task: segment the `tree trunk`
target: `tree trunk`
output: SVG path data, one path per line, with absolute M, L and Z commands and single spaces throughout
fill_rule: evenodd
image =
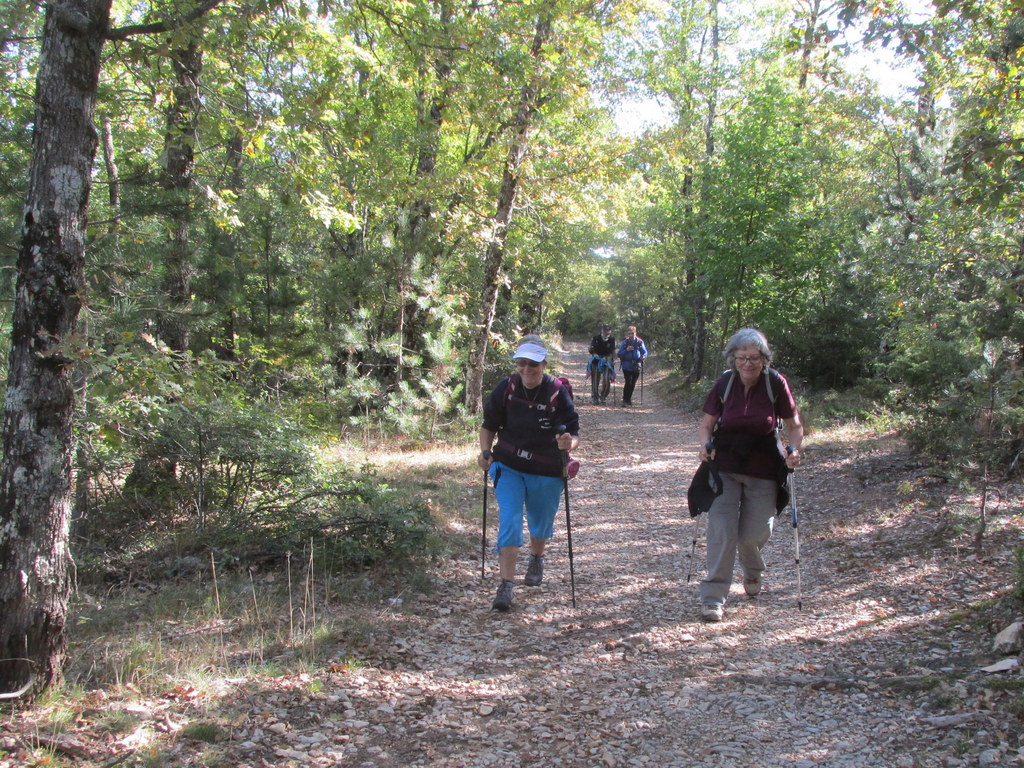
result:
M 70 361 L 60 348 L 75 327 L 84 291 L 85 231 L 91 172 L 98 144 L 93 118 L 101 55 L 112 0 L 68 0 L 47 4 L 37 82 L 32 155 L 22 223 L 3 434 L 4 457 L 0 470 L 0 692 L 18 690 L 31 681 L 27 694 L 31 698 L 60 679 L 66 648 L 65 626 L 69 588 L 68 541 L 74 400 Z
M 222 311 L 217 338 L 211 340 L 211 345 L 218 359 L 234 361 L 237 355 L 237 338 L 236 327 L 239 286 L 237 256 L 238 249 L 237 234 L 218 227 L 212 227 L 209 237 L 212 244 L 210 270 L 214 277 L 210 300 Z M 230 170 L 225 186 L 230 191 L 239 193 L 243 185 L 244 135 L 237 128 L 227 142 L 225 164 Z
M 720 38 L 720 26 L 718 10 L 718 0 L 709 0 L 709 17 L 711 24 L 711 37 L 710 46 L 712 83 L 708 91 L 708 108 L 705 124 L 705 171 L 701 184 L 701 218 L 703 224 L 709 216 L 710 202 L 710 176 L 715 150 L 715 123 L 717 115 L 717 96 L 719 80 Z M 694 328 L 690 369 L 686 376 L 686 383 L 693 384 L 700 380 L 704 372 L 708 339 L 707 326 L 709 311 L 707 298 L 704 293 L 697 291 L 692 304 Z
M 112 124 L 109 116 L 104 116 L 101 123 L 102 127 L 102 139 L 103 159 L 107 174 L 109 203 L 111 211 L 110 220 L 108 226 L 108 235 L 116 236 L 119 229 L 121 214 L 121 186 L 114 145 Z
M 195 42 L 174 52 L 173 63 L 176 79 L 167 119 L 167 132 L 164 149 L 166 160 L 164 183 L 170 194 L 171 242 L 166 264 L 162 291 L 168 306 L 159 323 L 159 333 L 162 339 L 173 351 L 186 352 L 189 346 L 190 324 L 187 313 L 191 303 L 191 283 L 194 272 L 190 242 L 190 230 L 193 202 L 193 171 L 200 105 L 199 94 L 199 77 L 202 67 L 202 53 Z
M 512 219 L 519 180 L 519 170 L 529 146 L 529 133 L 538 109 L 538 85 L 531 80 L 522 90 L 518 107 L 513 122 L 513 133 L 506 159 L 496 212 L 493 220 L 492 233 L 484 260 L 484 276 L 476 334 L 469 351 L 465 404 L 468 412 L 475 414 L 482 410 L 483 369 L 490 338 L 490 331 L 494 318 L 504 259 L 507 230 Z M 552 26 L 548 18 L 540 18 L 537 24 L 530 54 L 535 58 L 540 56 L 543 46 L 551 34 Z
M 199 109 L 198 80 L 202 65 L 202 52 L 194 42 L 171 53 L 176 80 L 168 110 L 164 146 L 165 166 L 161 181 L 169 196 L 167 203 L 170 238 L 161 288 L 165 308 L 157 323 L 159 337 L 173 351 L 183 353 L 189 350 L 191 327 L 188 313 L 191 302 L 191 284 L 195 269 L 192 258 L 190 240 L 193 200 L 193 173 Z M 149 515 L 157 509 L 150 504 L 154 496 L 164 497 L 167 489 L 175 487 L 177 480 L 177 456 L 164 454 L 158 450 L 156 442 L 150 442 L 142 452 L 125 481 L 124 488 Z
M 807 22 L 804 29 L 802 44 L 799 84 L 799 90 L 804 91 L 807 86 L 811 65 L 811 57 L 817 42 L 817 27 L 820 15 L 820 0 L 812 0 L 809 4 Z
M 435 221 L 438 217 L 432 202 L 424 196 L 410 202 L 403 213 L 404 229 L 402 261 L 400 268 L 396 335 L 399 341 L 395 378 L 396 384 L 405 377 L 405 351 L 410 351 L 418 355 L 423 351 L 423 330 L 427 321 L 420 307 L 420 300 L 425 290 L 433 290 L 439 267 L 443 225 Z M 452 80 L 454 69 L 454 49 L 440 48 L 429 64 L 429 69 L 436 81 L 434 88 L 421 90 L 418 94 L 416 178 L 418 190 L 427 188 L 422 182 L 434 177 L 437 167 L 444 116 L 456 87 Z M 437 10 L 441 27 L 450 37 L 453 25 L 453 12 L 449 3 L 439 3 Z M 428 81 L 426 65 L 422 77 Z

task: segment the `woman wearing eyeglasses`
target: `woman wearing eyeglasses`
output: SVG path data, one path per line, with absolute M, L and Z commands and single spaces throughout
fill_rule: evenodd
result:
M 563 487 L 561 451 L 575 450 L 579 444 L 579 420 L 569 391 L 546 371 L 547 349 L 540 337 L 530 334 L 520 341 L 513 356 L 516 371 L 498 384 L 484 403 L 483 423 L 479 436 L 480 453 L 477 464 L 493 478 L 499 513 L 497 544 L 501 582 L 492 605 L 493 609 L 507 612 L 512 606 L 517 561 L 523 542 L 523 516 L 525 512 L 530 538 L 530 558 L 523 582 L 528 586 L 537 586 L 542 582 L 545 544 L 553 535 L 554 521 Z
M 707 396 L 703 408 L 704 415 L 699 429 L 699 458 L 703 461 L 714 461 L 721 476 L 722 491 L 708 510 L 707 531 L 707 576 L 699 585 L 702 619 L 715 622 L 723 620 L 725 603 L 731 588 L 737 555 L 743 572 L 744 592 L 753 599 L 761 592 L 765 564 L 761 553 L 770 538 L 777 506 L 780 472 L 785 473 L 783 465 L 791 469 L 800 463 L 804 430 L 794 398 L 786 378 L 770 367 L 772 356 L 766 337 L 757 329 L 745 328 L 733 334 L 723 353 L 729 368 L 716 382 Z M 785 424 L 789 444 L 784 449 L 780 434 L 780 423 Z

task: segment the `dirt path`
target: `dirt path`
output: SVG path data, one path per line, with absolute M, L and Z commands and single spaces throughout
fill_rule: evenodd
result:
M 1020 765 L 1017 721 L 999 710 L 979 668 L 991 639 L 976 626 L 949 626 L 948 614 L 999 590 L 1001 584 L 970 580 L 941 553 L 929 554 L 926 533 L 894 513 L 882 521 L 868 513 L 883 501 L 850 468 L 875 460 L 870 454 L 852 458 L 833 446 L 812 443 L 808 463 L 798 473 L 797 498 L 801 508 L 802 610 L 798 610 L 792 527 L 784 514 L 769 549 L 765 593 L 752 602 L 736 584 L 722 624 L 706 625 L 698 621 L 696 588 L 704 553 L 698 546 L 693 581 L 687 584 L 687 559 L 694 530 L 685 508 L 685 486 L 696 465 L 696 415 L 664 406 L 647 380 L 641 407 L 590 406 L 582 345 L 571 346 L 565 368 L 573 381 L 582 421 L 581 474 L 570 486 L 578 609 L 571 607 L 564 510 L 560 510 L 541 588 L 517 587 L 515 610 L 505 615 L 488 610 L 496 584 L 497 559 L 489 555 L 486 582 L 480 583 L 479 560 L 453 561 L 437 574 L 437 591 L 377 616 L 362 668 L 340 665 L 317 677 L 318 689 L 297 682 L 292 691 L 244 688 L 240 708 L 249 713 L 228 752 L 230 765 L 287 765 L 626 768 L 825 766 L 927 768 L 975 765 Z M 846 495 L 834 491 L 840 481 L 851 488 Z M 894 461 L 881 448 L 878 461 Z

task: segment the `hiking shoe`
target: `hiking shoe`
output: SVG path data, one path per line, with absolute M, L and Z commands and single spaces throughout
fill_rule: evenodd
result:
M 529 558 L 529 563 L 524 578 L 525 585 L 530 586 L 536 586 L 540 585 L 543 579 L 543 566 L 544 560 L 543 556 L 539 556 L 531 554 Z
M 749 578 L 744 580 L 743 585 L 745 593 L 752 598 L 758 596 L 762 589 L 762 584 L 760 578 Z
M 503 580 L 498 588 L 496 596 L 492 604 L 492 609 L 500 611 L 507 611 L 511 608 L 513 600 L 514 585 L 512 581 Z
M 705 622 L 719 622 L 723 620 L 724 614 L 724 606 L 717 604 L 713 604 L 707 603 L 702 606 L 701 617 Z

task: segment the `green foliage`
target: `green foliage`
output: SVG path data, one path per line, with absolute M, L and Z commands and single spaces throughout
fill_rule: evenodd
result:
M 230 373 L 234 368 L 209 356 L 185 359 L 131 338 L 105 354 L 93 349 L 84 356 L 94 374 L 101 375 L 103 383 L 91 388 L 88 413 L 79 425 L 84 452 L 81 472 L 92 476 L 98 499 L 81 523 L 84 555 L 112 561 L 173 547 L 180 551 L 218 547 L 240 560 L 252 555 L 281 557 L 329 531 L 331 544 L 330 561 L 338 568 L 369 565 L 383 558 L 430 556 L 431 517 L 425 507 L 364 473 L 353 477 L 348 471 L 326 465 L 314 443 L 322 436 L 288 417 L 288 409 L 270 402 L 253 402 Z M 400 425 L 401 409 L 386 411 Z M 122 477 L 124 482 L 99 482 Z
M 950 460 L 955 456 L 968 457 L 967 468 L 979 473 L 996 474 L 1015 469 L 1019 472 L 1019 459 L 1023 446 L 1021 439 L 1024 429 L 1024 377 L 1017 366 L 1015 351 L 994 343 L 988 345 L 978 368 L 951 380 L 945 390 L 920 407 L 906 406 L 918 414 L 907 430 L 908 443 L 918 452 L 944 460 Z
M 558 330 L 564 337 L 574 339 L 588 339 L 600 330 L 601 325 L 606 323 L 615 328 L 617 325 L 611 303 L 603 291 L 593 290 L 576 295 L 567 307 L 558 326 Z
M 882 370 L 888 380 L 899 381 L 914 392 L 916 401 L 925 402 L 940 395 L 969 375 L 970 371 L 978 363 L 978 358 L 969 356 L 962 340 L 947 335 L 951 329 L 948 324 L 931 323 L 913 326 L 901 324 L 899 332 L 893 344 L 893 349 Z
M 816 390 L 808 396 L 801 398 L 799 394 L 801 415 L 805 424 L 813 425 L 834 422 L 851 422 L 868 425 L 883 432 L 892 427 L 892 415 L 885 405 L 884 393 L 875 380 L 867 380 L 844 390 Z
M 299 551 L 314 537 L 324 536 L 325 546 L 316 553 L 328 570 L 369 567 L 381 562 L 393 564 L 430 558 L 436 548 L 430 511 L 426 505 L 381 482 L 371 473 L 365 472 L 351 478 L 339 477 L 328 479 L 276 510 L 267 510 L 258 527 L 269 540 L 269 548 L 276 552 Z
M 1015 575 L 1015 580 L 1012 588 L 1011 593 L 1017 600 L 1024 602 L 1024 547 L 1016 547 L 1013 552 L 1013 560 Z
M 228 528 L 260 515 L 263 507 L 276 505 L 293 491 L 293 482 L 305 480 L 312 473 L 314 454 L 308 438 L 298 426 L 266 406 L 248 405 L 217 399 L 187 407 L 175 405 L 153 443 L 157 455 L 174 462 L 177 468 L 177 484 L 189 507 L 195 508 L 200 522 L 212 517 Z
M 877 307 L 879 294 L 868 281 L 851 276 L 834 275 L 831 289 L 823 294 L 818 301 L 809 303 L 802 315 L 797 317 L 781 316 L 766 319 L 761 328 L 771 339 L 775 339 L 774 351 L 777 364 L 788 371 L 793 371 L 811 387 L 832 389 L 851 387 L 870 373 L 878 353 L 878 339 L 884 333 L 883 318 Z
M 224 728 L 216 723 L 200 721 L 186 724 L 181 730 L 179 734 L 181 738 L 204 742 L 213 744 L 225 740 L 228 736 Z
M 110 121 L 111 157 L 96 158 L 81 336 L 63 342 L 80 367 L 79 475 L 93 505 L 77 510 L 86 528 L 123 530 L 126 549 L 153 547 L 155 538 L 188 525 L 228 537 L 236 525 L 256 539 L 265 524 L 292 547 L 308 529 L 348 513 L 347 477 L 330 477 L 315 449 L 330 435 L 430 439 L 464 430 L 463 379 L 485 278 L 501 285 L 484 388 L 507 372 L 507 342 L 525 329 L 587 340 L 601 323 L 636 324 L 663 360 L 697 379 L 718 371 L 723 340 L 743 324 L 763 328 L 792 381 L 826 391 L 814 417 L 906 421 L 911 445 L 934 457 L 970 456 L 977 467 L 1001 472 L 1019 468 L 1024 415 L 1019 375 L 1024 336 L 1021 204 L 1024 188 L 1019 152 L 1022 11 L 1010 0 L 913 24 L 865 2 L 846 3 L 840 13 L 920 60 L 925 78 L 916 101 L 891 102 L 843 69 L 832 17 L 804 18 L 741 2 L 716 18 L 695 6 L 660 6 L 655 19 L 632 3 L 434 6 L 385 1 L 377 5 L 253 6 L 199 20 L 157 44 L 143 35 L 108 41 L 97 103 L 97 125 Z M 17 243 L 30 150 L 40 12 L 10 5 L 0 63 L 8 88 L 0 110 L 0 202 L 3 242 Z M 187 212 L 165 187 L 167 127 L 174 113 L 175 47 L 197 43 L 203 63 Z M 502 274 L 485 277 L 481 258 L 495 234 L 493 217 L 523 89 L 536 89 L 538 112 L 521 165 Z M 662 127 L 636 136 L 616 135 L 609 106 L 626 93 L 655 95 L 666 107 Z M 419 511 L 382 495 L 383 522 L 365 528 L 418 532 Z M 185 235 L 187 283 L 173 303 L 166 294 L 172 241 Z M 153 333 L 171 313 L 188 327 L 189 351 L 172 352 Z M 160 17 L 161 7 L 115 5 L 116 19 Z M 553 23 L 550 45 L 529 50 L 540 12 Z M 14 295 L 13 248 L 0 262 L 0 288 Z M 384 553 L 390 532 L 364 548 Z M 284 512 L 309 518 L 292 531 Z M 188 231 L 171 237 L 175 220 L 188 220 Z M 758 40 L 742 52 L 731 39 Z

